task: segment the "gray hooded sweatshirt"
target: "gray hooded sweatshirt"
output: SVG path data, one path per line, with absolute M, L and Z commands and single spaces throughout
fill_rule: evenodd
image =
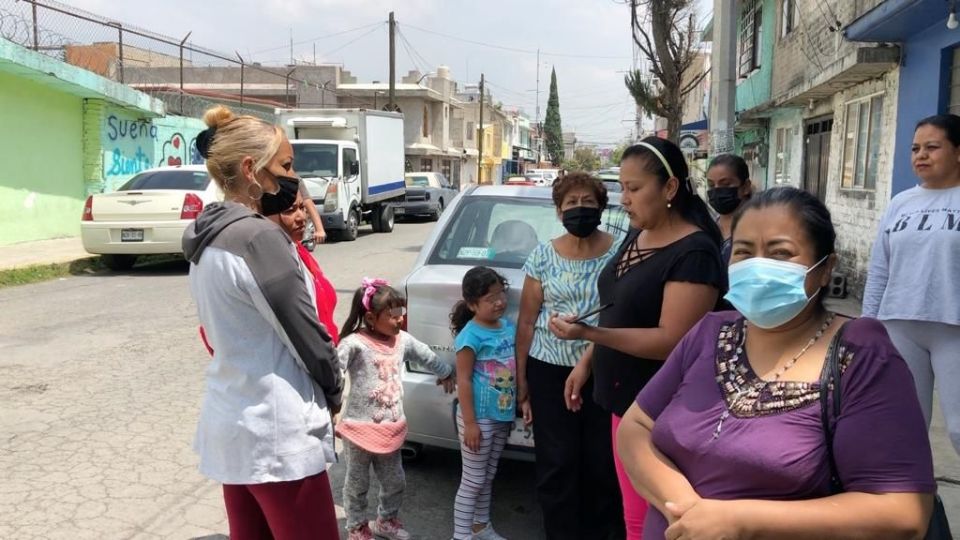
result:
M 195 441 L 203 475 L 226 484 L 252 484 L 301 479 L 325 471 L 327 463 L 335 461 L 331 412 L 340 408 L 343 381 L 331 337 L 317 319 L 313 286 L 307 270 L 301 263 L 292 242 L 278 226 L 242 205 L 228 202 L 210 204 L 183 235 L 184 254 L 191 263 L 190 284 L 201 322 L 215 355 L 207 371 L 207 383 Z

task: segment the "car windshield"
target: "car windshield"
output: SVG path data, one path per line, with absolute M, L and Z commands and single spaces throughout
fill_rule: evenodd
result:
M 608 192 L 618 193 L 622 193 L 622 187 L 618 180 L 607 179 L 603 179 L 603 184 L 606 188 Z
M 180 170 L 161 170 L 146 172 L 136 175 L 117 190 L 120 191 L 157 190 L 190 190 L 203 191 L 207 189 L 210 181 L 209 175 L 202 171 Z
M 559 236 L 565 232 L 551 200 L 530 198 L 477 196 L 464 198 L 442 232 L 428 264 L 444 264 L 467 265 L 487 264 L 496 267 L 521 268 L 528 256 L 538 244 Z M 619 206 L 610 205 L 603 215 L 603 230 L 621 235 L 626 232 L 629 223 L 626 215 Z
M 428 177 L 424 176 L 409 176 L 405 178 L 406 186 L 411 187 L 429 187 L 429 181 Z
M 338 177 L 338 147 L 334 144 L 297 144 L 293 146 L 294 152 L 294 170 L 301 176 L 328 177 Z

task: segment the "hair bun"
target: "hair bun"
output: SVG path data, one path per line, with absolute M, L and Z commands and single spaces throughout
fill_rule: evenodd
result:
M 236 116 L 231 109 L 223 105 L 216 105 L 206 111 L 203 117 L 203 120 L 206 125 L 211 128 L 216 128 L 220 127 L 234 119 Z

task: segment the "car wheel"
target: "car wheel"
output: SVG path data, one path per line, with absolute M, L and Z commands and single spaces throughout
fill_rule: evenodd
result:
M 124 255 L 106 254 L 101 256 L 101 260 L 106 267 L 114 271 L 121 271 L 130 270 L 135 264 L 137 259 L 137 255 Z
M 431 216 L 431 221 L 438 221 L 444 210 L 444 204 L 442 199 L 440 199 L 436 208 Z
M 341 240 L 346 241 L 353 241 L 357 239 L 360 219 L 358 208 L 352 208 L 348 214 L 344 229 L 339 235 Z

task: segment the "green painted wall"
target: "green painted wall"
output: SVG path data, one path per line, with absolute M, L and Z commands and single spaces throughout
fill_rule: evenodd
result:
M 80 219 L 85 196 L 82 165 L 83 147 L 82 130 L 83 100 L 28 80 L 0 72 L 0 162 L 5 165 L 0 171 L 0 245 L 34 240 L 78 235 Z
M 88 156 L 93 160 L 99 159 L 101 164 L 102 190 L 106 192 L 115 191 L 134 175 L 146 169 L 161 166 L 185 164 L 200 164 L 204 162 L 196 149 L 195 140 L 198 133 L 207 127 L 200 119 L 175 116 L 146 119 L 120 108 L 106 107 L 99 118 L 100 124 L 99 140 L 94 151 L 100 155 Z
M 756 70 L 745 79 L 739 79 L 736 91 L 736 111 L 739 112 L 751 109 L 771 100 L 774 45 L 776 37 L 776 20 L 777 8 L 775 0 L 762 0 L 761 18 L 762 24 L 760 69 Z M 740 1 L 741 7 L 749 2 Z

